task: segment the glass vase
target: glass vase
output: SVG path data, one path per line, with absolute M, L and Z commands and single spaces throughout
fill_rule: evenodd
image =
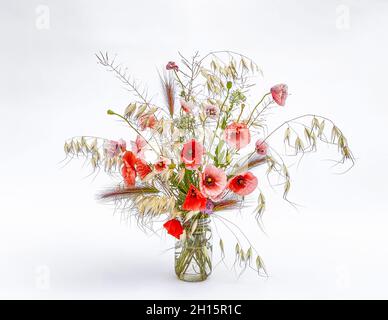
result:
M 190 232 L 190 226 L 184 225 L 187 236 L 181 240 L 177 240 L 175 246 L 175 273 L 180 280 L 191 282 L 205 281 L 211 273 L 212 269 L 212 233 L 210 223 L 210 219 L 207 217 L 198 219 L 197 227 L 191 236 L 188 235 Z

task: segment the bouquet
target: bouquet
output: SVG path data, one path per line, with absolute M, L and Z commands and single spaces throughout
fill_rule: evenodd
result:
M 330 119 L 313 114 L 307 114 L 292 118 L 269 130 L 266 120 L 271 110 L 285 107 L 288 96 L 288 86 L 282 83 L 274 85 L 266 90 L 260 90 L 255 87 L 257 76 L 261 75 L 261 70 L 253 60 L 241 54 L 228 51 L 217 51 L 201 56 L 197 53 L 190 59 L 180 54 L 180 63 L 169 61 L 159 75 L 163 94 L 163 101 L 157 104 L 150 99 L 145 88 L 131 77 L 128 71 L 106 53 L 96 54 L 99 63 L 118 78 L 132 94 L 133 99 L 121 113 L 108 109 L 107 114 L 118 118 L 136 135 L 133 141 L 103 139 L 95 137 L 75 137 L 65 142 L 64 149 L 68 158 L 85 157 L 95 171 L 102 169 L 118 181 L 115 187 L 99 195 L 101 199 L 111 201 L 129 217 L 135 218 L 139 227 L 145 230 L 155 230 L 155 224 L 160 223 L 168 234 L 176 238 L 175 253 L 175 271 L 178 278 L 187 281 L 201 281 L 207 279 L 212 270 L 212 222 L 219 221 L 226 225 L 231 232 L 238 227 L 223 215 L 227 210 L 237 211 L 246 206 L 249 198 L 253 196 L 257 202 L 252 214 L 259 224 L 266 206 L 265 196 L 260 188 L 264 175 L 270 182 L 274 175 L 286 201 L 291 184 L 289 168 L 284 158 L 316 151 L 319 144 L 323 143 L 336 146 L 339 154 L 336 165 L 347 163 L 354 164 L 354 158 L 343 133 Z M 249 267 L 257 271 L 260 276 L 266 274 L 264 263 L 253 245 L 244 246 L 236 235 L 234 266 L 239 266 L 244 270 Z M 280 137 L 285 148 L 283 153 L 276 150 L 274 140 Z M 260 166 L 266 166 L 266 172 L 258 176 L 254 169 Z M 223 240 L 219 239 L 219 244 L 222 260 L 225 256 Z M 261 92 L 262 96 L 258 98 L 250 96 Z

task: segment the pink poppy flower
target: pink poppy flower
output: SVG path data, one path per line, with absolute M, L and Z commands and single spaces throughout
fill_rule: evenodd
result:
M 203 155 L 205 152 L 203 145 L 199 142 L 194 139 L 192 139 L 183 145 L 183 148 L 181 152 L 181 161 L 185 164 L 186 168 L 193 170 L 197 169 L 202 163 L 202 159 Z
M 255 149 L 257 153 L 258 154 L 262 156 L 263 156 L 267 155 L 268 147 L 267 143 L 261 140 L 257 140 L 256 144 L 255 145 Z
M 279 84 L 274 86 L 270 89 L 272 96 L 273 100 L 279 105 L 282 106 L 284 106 L 288 95 L 288 86 L 285 84 Z
M 249 130 L 246 125 L 247 124 L 234 122 L 227 126 L 224 132 L 224 138 L 227 143 L 232 147 L 236 148 L 238 150 L 246 146 L 250 143 L 250 139 L 251 139 Z
M 177 64 L 176 66 L 176 63 L 172 61 L 171 61 L 166 65 L 166 69 L 169 70 L 179 71 L 179 68 Z
M 126 149 L 126 142 L 122 139 L 121 139 L 117 141 L 110 140 L 104 142 L 103 148 L 105 153 L 109 158 L 113 158 L 119 155 L 120 153 L 125 151 Z
M 219 115 L 220 110 L 219 110 L 218 106 L 212 105 L 206 105 L 205 108 L 205 112 L 206 116 L 212 119 L 217 119 Z
M 181 99 L 180 102 L 182 110 L 186 113 L 193 113 L 194 105 L 190 102 L 184 101 L 186 100 Z
M 244 196 L 249 194 L 254 191 L 258 184 L 258 181 L 256 177 L 250 172 L 245 172 L 230 179 L 228 183 L 228 188 L 235 193 L 239 195 Z
M 136 157 L 143 158 L 144 158 L 144 152 L 146 149 L 147 143 L 145 139 L 139 135 L 138 135 L 135 141 L 131 141 L 132 148 L 131 148 Z
M 207 165 L 204 170 L 201 176 L 200 183 L 200 189 L 202 193 L 206 196 L 210 198 L 214 198 L 221 194 L 225 188 L 227 183 L 227 179 L 226 175 L 224 171 L 212 165 Z
M 155 171 L 158 173 L 160 173 L 167 169 L 171 163 L 170 159 L 164 157 L 160 157 L 160 158 L 154 165 Z
M 152 114 L 145 114 L 141 116 L 138 119 L 141 130 L 145 130 L 147 128 L 151 128 L 151 129 L 155 128 L 155 127 L 157 123 L 156 117 Z

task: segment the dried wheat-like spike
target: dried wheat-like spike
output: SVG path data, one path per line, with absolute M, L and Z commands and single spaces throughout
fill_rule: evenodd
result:
M 219 66 L 217 62 L 213 60 L 210 62 L 210 65 L 213 72 L 217 71 L 219 68 Z
M 241 248 L 240 253 L 240 263 L 243 262 L 247 261 L 245 259 L 245 254 L 243 250 Z
M 334 125 L 333 124 L 331 135 L 331 140 L 334 144 L 335 142 L 338 138 L 339 136 L 340 138 L 341 134 L 338 128 Z
M 285 181 L 284 187 L 283 198 L 286 199 L 289 192 L 291 186 L 290 181 L 291 180 L 286 180 L 286 183 Z
M 260 275 L 260 271 L 263 271 L 266 276 L 267 274 L 267 273 L 264 263 L 262 259 L 259 255 L 257 255 L 256 260 L 256 265 L 258 274 Z
M 250 169 L 258 166 L 263 164 L 267 162 L 267 157 L 263 157 L 255 156 L 254 158 L 249 160 L 248 163 L 248 169 Z
M 100 194 L 99 197 L 101 199 L 111 199 L 115 200 L 130 197 L 134 195 L 137 196 L 137 195 L 152 194 L 156 194 L 160 192 L 159 190 L 151 186 L 141 186 L 137 187 L 119 188 L 116 189 L 107 191 Z
M 267 175 L 268 174 L 275 168 L 276 162 L 271 156 L 267 156 L 266 158 L 268 167 L 267 171 Z
M 235 253 L 238 257 L 239 256 L 241 248 L 240 247 L 238 243 L 237 243 L 235 247 Z
M 174 197 L 170 197 L 167 201 L 166 207 L 168 211 L 173 212 L 175 208 L 176 202 L 175 198 Z
M 235 260 L 233 265 L 235 268 L 236 264 L 240 266 L 241 268 L 241 262 L 245 261 L 244 260 L 244 252 L 242 248 L 240 246 L 238 242 L 235 247 Z
M 64 151 L 66 155 L 68 155 L 70 151 L 70 147 L 68 143 L 66 141 L 64 144 Z
M 222 259 L 225 257 L 224 244 L 222 239 L 220 239 L 219 244 L 221 252 L 221 255 Z
M 98 144 L 97 139 L 96 137 L 95 140 L 94 138 L 89 147 L 89 148 L 92 152 L 95 151 L 97 151 L 97 142 Z
M 314 129 L 319 129 L 320 125 L 318 118 L 315 116 L 314 115 L 311 121 L 311 127 L 314 131 Z
M 346 146 L 345 145 L 342 149 L 342 153 L 344 157 L 344 159 L 353 159 L 353 157 L 348 147 Z
M 146 111 L 148 107 L 146 104 L 144 104 L 140 106 L 137 110 L 134 116 L 135 119 L 137 119 L 141 116 L 147 113 L 144 111 Z
M 313 134 L 312 130 L 308 130 L 310 129 L 306 127 L 304 129 L 304 134 L 306 139 L 310 144 L 312 139 L 312 134 Z
M 237 209 L 241 206 L 241 200 L 235 199 L 226 199 L 214 203 L 214 206 L 213 211 L 217 212 L 218 211 L 230 210 Z
M 97 169 L 102 167 L 107 173 L 111 173 L 119 169 L 122 163 L 119 155 L 112 157 L 108 156 L 104 145 L 107 139 L 92 137 L 83 136 L 70 139 L 64 143 L 64 149 L 66 156 L 70 157 L 71 159 L 75 157 L 83 157 L 87 160 L 94 171 Z
M 246 255 L 246 259 L 248 263 L 251 263 L 252 255 L 252 247 L 248 247 L 250 248 L 248 249 Z
M 288 169 L 286 165 L 284 163 L 282 166 L 282 170 L 285 178 L 288 180 L 290 179 L 290 177 Z
M 322 121 L 319 126 L 318 131 L 318 137 L 322 137 L 323 131 L 324 133 L 325 124 L 325 120 L 322 120 Z
M 291 132 L 290 127 L 287 127 L 284 134 L 284 142 L 287 142 L 288 145 L 290 145 L 290 138 Z
M 304 147 L 303 142 L 300 138 L 298 135 L 295 141 L 294 148 L 295 146 L 296 153 L 301 152 L 305 151 L 304 150 Z
M 168 199 L 164 196 L 159 196 L 150 195 L 146 196 L 141 196 L 137 198 L 134 204 L 139 214 L 139 218 L 143 219 L 147 218 L 151 218 L 157 216 L 168 213 L 168 209 L 167 205 Z
M 168 109 L 168 110 L 171 117 L 172 119 L 174 114 L 175 108 L 175 90 L 176 92 L 175 85 L 175 81 L 171 73 L 167 74 L 169 75 L 164 74 L 163 78 L 161 77 L 160 77 L 162 84 L 163 92 Z
M 249 67 L 247 62 L 243 56 L 240 61 L 241 66 L 243 70 L 248 71 L 249 71 Z
M 258 205 L 255 211 L 256 211 L 256 220 L 261 219 L 262 216 L 265 210 L 266 204 L 265 198 L 261 191 L 258 198 Z
M 130 103 L 126 108 L 124 112 L 124 117 L 127 118 L 131 118 L 137 109 L 137 104 L 135 103 Z

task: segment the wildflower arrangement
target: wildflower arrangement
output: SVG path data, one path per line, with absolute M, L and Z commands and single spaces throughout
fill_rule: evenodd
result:
M 277 177 L 276 185 L 283 187 L 283 197 L 286 201 L 291 184 L 289 169 L 283 157 L 294 155 L 301 155 L 316 151 L 319 143 L 335 145 L 339 153 L 338 165 L 349 161 L 353 165 L 354 159 L 344 134 L 330 119 L 313 114 L 305 114 L 284 122 L 269 131 L 266 121 L 269 110 L 285 107 L 288 96 L 287 84 L 276 84 L 266 90 L 260 90 L 255 87 L 255 76 L 262 74 L 256 63 L 244 55 L 229 51 L 209 52 L 203 58 L 197 53 L 190 59 L 180 55 L 180 63 L 168 62 L 160 76 L 164 101 L 156 105 L 149 98 L 145 89 L 130 76 L 127 70 L 104 53 L 97 54 L 98 62 L 117 77 L 133 95 L 133 99 L 121 114 L 109 108 L 107 114 L 121 119 L 137 137 L 133 141 L 113 140 L 83 136 L 73 138 L 65 142 L 64 149 L 68 157 L 86 157 L 94 170 L 102 169 L 119 179 L 117 186 L 101 194 L 102 199 L 111 200 L 129 216 L 136 218 L 141 228 L 154 230 L 153 224 L 161 221 L 166 232 L 177 239 L 179 249 L 176 253 L 175 269 L 179 279 L 188 280 L 184 276 L 190 268 L 204 280 L 211 271 L 212 265 L 208 233 L 209 222 L 218 220 L 226 225 L 231 221 L 225 217 L 226 210 L 239 210 L 247 204 L 247 198 L 252 196 L 258 201 L 252 214 L 259 223 L 266 206 L 265 196 L 260 189 L 261 182 Z M 236 265 L 253 268 L 260 274 L 265 273 L 264 264 L 257 251 L 251 244 L 244 248 L 238 237 L 235 247 Z M 271 141 L 280 137 L 284 143 L 284 156 L 277 151 Z M 259 175 L 254 170 L 260 166 L 266 166 L 266 172 Z M 264 93 L 260 99 L 251 98 L 250 93 L 260 93 Z M 218 245 L 224 258 L 224 244 L 221 238 Z M 229 229 L 235 228 L 235 223 Z

